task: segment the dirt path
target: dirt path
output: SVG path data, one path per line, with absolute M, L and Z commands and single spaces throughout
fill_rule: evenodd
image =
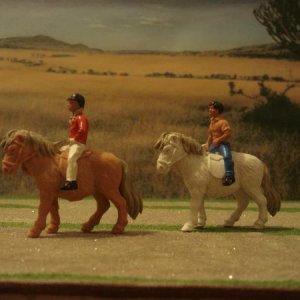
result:
M 96 280 L 106 282 L 114 282 L 184 284 L 199 284 L 216 280 L 227 282 L 234 281 L 279 281 L 300 281 L 300 209 L 300 203 L 288 203 L 283 205 L 284 208 L 291 207 L 297 208 L 297 212 L 284 211 L 268 221 L 268 229 L 262 232 L 249 230 L 245 228 L 255 222 L 257 213 L 250 208 L 244 213 L 235 230 L 226 231 L 218 227 L 230 213 L 234 203 L 207 202 L 208 230 L 189 233 L 183 233 L 170 225 L 182 225 L 188 218 L 188 203 L 174 202 L 146 202 L 143 214 L 137 218 L 123 235 L 117 236 L 110 234 L 106 225 L 103 230 L 99 226 L 92 234 L 82 234 L 77 225 L 62 228 L 59 234 L 53 235 L 42 234 L 40 239 L 27 239 L 26 233 L 36 216 L 37 200 L 1 200 L 0 252 L 1 268 L 0 276 L 2 281 L 14 277 L 24 280 L 28 274 L 38 274 L 36 280 L 48 280 L 51 273 L 55 281 L 64 277 L 68 280 Z M 60 200 L 60 210 L 62 223 L 70 223 L 79 224 L 85 221 L 93 211 L 95 204 L 90 200 L 73 203 Z M 116 219 L 116 211 L 112 207 L 103 219 L 103 224 L 113 224 Z M 162 230 L 151 230 L 150 225 L 161 225 Z M 25 208 L 4 206 L 11 203 L 21 205 Z M 141 224 L 140 228 L 134 226 Z

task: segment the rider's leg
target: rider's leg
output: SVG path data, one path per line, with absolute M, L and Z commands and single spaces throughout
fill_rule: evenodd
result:
M 71 141 L 69 149 L 68 162 L 66 174 L 66 182 L 63 188 L 61 189 L 65 190 L 76 189 L 77 187 L 77 180 L 76 182 L 77 176 L 78 166 L 77 161 L 78 159 L 86 148 L 87 147 L 83 144 L 79 143 L 75 141 Z
M 234 171 L 234 164 L 232 158 L 230 144 L 225 143 L 221 143 L 218 148 L 224 159 L 225 175 L 224 181 L 224 185 L 229 185 L 235 182 Z

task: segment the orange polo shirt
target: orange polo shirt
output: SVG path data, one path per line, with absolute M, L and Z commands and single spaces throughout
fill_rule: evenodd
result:
M 216 118 L 211 118 L 210 122 L 209 131 L 208 129 L 209 134 L 207 143 L 209 147 L 212 143 L 219 145 L 222 142 L 227 142 L 228 144 L 231 136 L 231 129 L 227 120 L 226 120 L 221 117 L 214 117 Z

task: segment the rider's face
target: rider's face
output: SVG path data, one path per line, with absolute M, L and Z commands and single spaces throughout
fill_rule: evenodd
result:
M 68 100 L 68 106 L 69 112 L 70 110 L 73 114 L 79 107 L 79 105 L 77 101 L 72 100 Z
M 219 112 L 214 106 L 209 106 L 209 116 L 214 118 L 215 117 L 219 116 L 220 113 Z

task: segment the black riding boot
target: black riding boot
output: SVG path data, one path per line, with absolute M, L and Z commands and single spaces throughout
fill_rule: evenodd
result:
M 62 190 L 66 191 L 70 190 L 74 190 L 78 189 L 77 181 L 66 181 L 64 185 L 61 189 Z

